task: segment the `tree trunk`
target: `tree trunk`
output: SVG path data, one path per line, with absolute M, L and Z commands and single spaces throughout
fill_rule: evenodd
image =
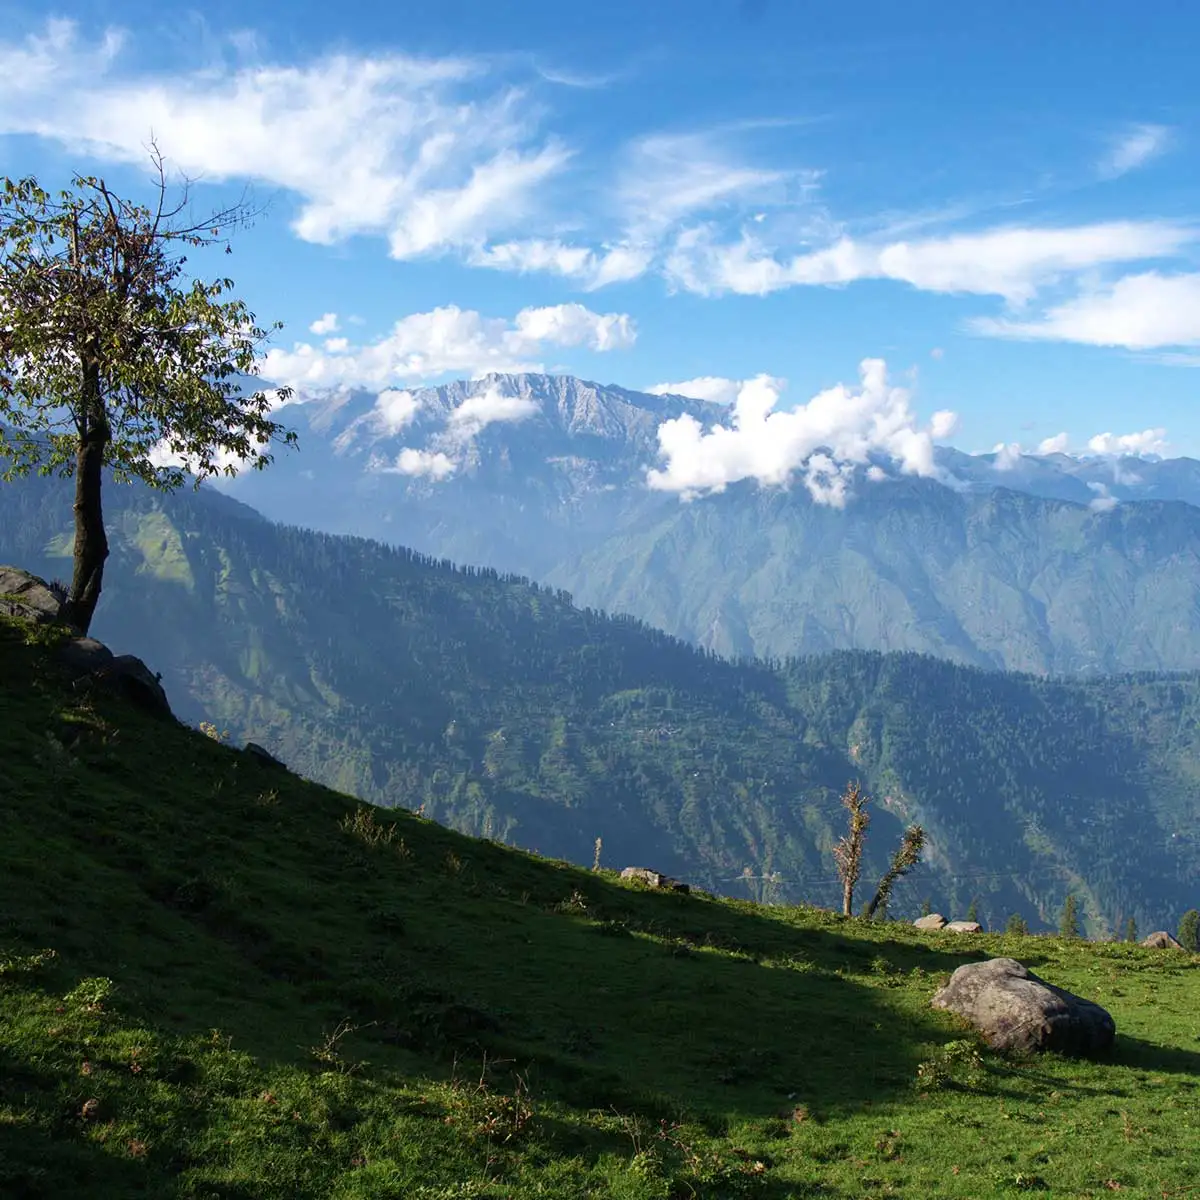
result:
M 843 896 L 843 915 L 848 916 L 853 916 L 853 898 L 856 881 L 848 878 L 844 881 Z
M 74 516 L 75 537 L 72 585 L 63 613 L 65 619 L 87 635 L 101 592 L 104 565 L 109 553 L 103 518 L 101 497 L 104 456 L 111 434 L 100 396 L 98 363 L 85 362 L 82 381 L 83 395 L 81 431 L 76 453 Z

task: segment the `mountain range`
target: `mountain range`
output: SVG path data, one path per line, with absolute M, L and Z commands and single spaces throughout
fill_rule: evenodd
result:
M 1091 933 L 1111 932 L 1132 915 L 1142 927 L 1170 925 L 1196 901 L 1200 676 L 1195 673 L 1057 680 L 979 670 L 910 653 L 842 652 L 776 663 L 729 661 L 637 622 L 575 605 L 567 593 L 487 568 L 460 568 L 381 543 L 275 525 L 240 503 L 207 489 L 170 496 L 114 485 L 105 495 L 112 553 L 94 631 L 116 650 L 137 652 L 160 672 L 177 714 L 238 742 L 252 737 L 305 775 L 370 800 L 419 810 L 461 830 L 581 863 L 651 865 L 723 894 L 835 904 L 839 892 L 829 849 L 845 824 L 837 796 L 850 778 L 860 778 L 876 799 L 866 878 L 880 871 L 906 822 L 919 821 L 930 834 L 925 864 L 897 890 L 893 914 L 915 916 L 923 900 L 958 916 L 972 903 L 991 925 L 1019 910 L 1035 928 L 1054 924 L 1067 892 L 1079 898 Z M 71 542 L 70 491 L 64 481 L 33 479 L 0 487 L 0 558 L 53 577 L 67 573 Z
M 325 396 L 285 408 L 283 417 L 300 432 L 300 452 L 282 454 L 271 471 L 234 479 L 226 489 L 273 519 L 405 545 L 430 556 L 525 575 L 571 593 L 584 606 L 629 614 L 687 641 L 727 656 L 780 658 L 839 649 L 903 650 L 931 654 L 966 664 L 1052 674 L 1200 668 L 1200 462 L 1119 456 L 1021 455 L 1009 450 L 976 456 L 938 445 L 936 479 L 904 475 L 878 456 L 857 466 L 844 508 L 818 502 L 800 482 L 774 487 L 735 482 L 719 494 L 686 499 L 647 487 L 647 473 L 659 460 L 658 430 L 684 413 L 704 426 L 728 424 L 731 413 L 722 405 L 545 375 L 491 375 L 435 388 Z

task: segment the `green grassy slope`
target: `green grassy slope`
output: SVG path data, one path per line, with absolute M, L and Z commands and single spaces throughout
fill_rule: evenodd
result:
M 617 865 L 646 859 L 715 890 L 747 896 L 766 885 L 768 898 L 834 904 L 838 893 L 829 851 L 843 818 L 837 797 L 850 776 L 861 777 L 878 802 L 869 850 L 876 873 L 908 819 L 930 832 L 928 867 L 897 890 L 893 915 L 916 915 L 923 899 L 958 917 L 973 903 L 991 927 L 1018 909 L 1034 927 L 1055 927 L 1067 891 L 1077 894 L 1092 932 L 1119 930 L 1132 915 L 1141 927 L 1172 927 L 1200 898 L 1200 790 L 1200 675 L 1065 681 L 983 672 L 917 656 L 850 652 L 774 666 L 723 662 L 639 624 L 575 607 L 565 595 L 493 572 L 458 569 L 375 543 L 273 525 L 214 493 L 157 496 L 142 489 L 113 487 L 105 501 L 113 548 L 94 632 L 117 650 L 138 653 L 162 674 L 178 714 L 261 742 L 306 776 L 374 802 L 417 808 L 454 827 L 587 864 L 598 836 Z M 69 568 L 69 498 L 58 485 L 29 481 L 0 488 L 0 559 L 61 576 Z
M 1038 939 L 921 937 L 907 927 L 844 921 L 823 912 L 642 892 L 598 874 L 464 837 L 410 814 L 378 810 L 257 764 L 214 741 L 67 684 L 16 626 L 0 624 L 0 1196 L 11 1197 L 426 1198 L 824 1196 L 985 1196 L 1048 1188 L 1056 1195 L 1183 1195 L 1197 1174 L 1200 958 Z M 1111 1063 L 1010 1063 L 981 1055 L 950 1018 L 927 1009 L 937 982 L 959 962 L 1001 949 L 1112 1008 L 1122 1034 Z

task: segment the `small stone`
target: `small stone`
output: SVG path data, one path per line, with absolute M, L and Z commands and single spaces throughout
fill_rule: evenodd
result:
M 688 893 L 690 889 L 689 885 L 681 882 L 650 868 L 638 867 L 626 867 L 621 872 L 620 876 L 623 880 L 639 882 L 650 888 L 672 890 L 683 893 Z

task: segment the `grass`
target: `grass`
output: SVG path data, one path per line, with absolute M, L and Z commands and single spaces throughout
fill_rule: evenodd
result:
M 465 838 L 407 812 L 378 810 L 256 763 L 217 741 L 69 685 L 17 624 L 0 625 L 0 1197 L 392 1198 L 531 1197 L 660 1200 L 689 1197 L 1007 1196 L 1030 1191 L 1066 1196 L 1195 1196 L 1200 1175 L 1200 958 L 1133 947 L 996 936 L 919 935 L 908 926 L 843 919 L 828 912 L 642 891 L 599 873 Z M 1050 980 L 1102 1002 L 1118 1020 L 1118 1047 L 1110 1062 L 1009 1061 L 990 1054 L 928 1000 L 955 965 L 998 952 L 1016 956 Z

